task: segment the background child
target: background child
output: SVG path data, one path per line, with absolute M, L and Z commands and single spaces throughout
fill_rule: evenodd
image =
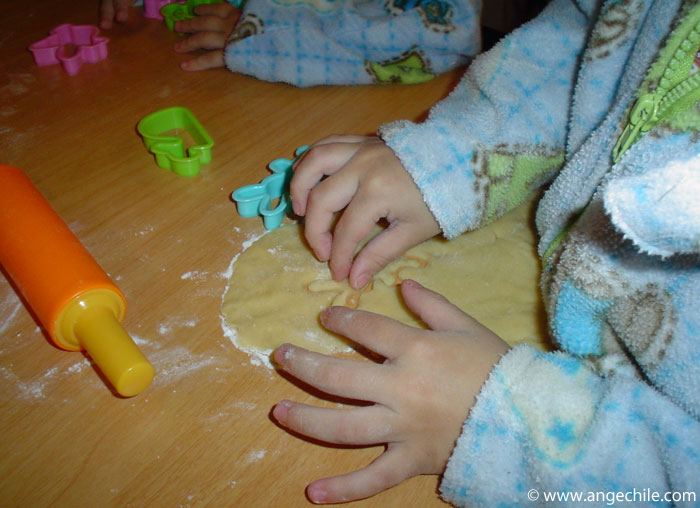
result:
M 440 490 L 443 499 L 461 506 L 582 506 L 599 492 L 598 504 L 625 500 L 636 506 L 698 506 L 700 502 L 700 289 L 700 76 L 693 62 L 700 46 L 700 4 L 694 0 L 553 0 L 540 16 L 476 59 L 452 94 L 434 107 L 425 123 L 397 122 L 381 127 L 379 139 L 337 135 L 315 144 L 297 166 L 292 185 L 293 209 L 306 217 L 306 237 L 319 259 L 328 259 L 334 277 L 360 287 L 390 258 L 441 230 L 448 239 L 485 224 L 519 204 L 534 189 L 551 181 L 540 203 L 536 220 L 543 266 L 541 286 L 551 334 L 560 351 L 544 354 L 524 344 L 509 350 L 500 339 L 434 293 L 409 280 L 401 288 L 405 303 L 433 330 L 418 330 L 374 314 L 336 307 L 321 313 L 323 325 L 384 356 L 383 364 L 336 359 L 285 344 L 273 356 L 282 369 L 329 394 L 375 403 L 348 409 L 318 408 L 282 400 L 273 411 L 275 418 L 295 432 L 332 443 L 368 445 L 386 443 L 386 451 L 365 469 L 311 483 L 306 491 L 313 502 L 341 502 L 372 495 L 417 474 L 444 472 Z M 384 218 L 390 225 L 353 258 L 353 252 L 373 224 Z M 582 494 L 581 504 L 569 498 L 544 499 L 547 493 Z
M 266 81 L 282 81 L 296 86 L 389 83 L 419 83 L 465 63 L 480 50 L 481 44 L 479 20 L 481 0 L 377 0 L 357 2 L 353 0 L 248 0 L 242 10 L 225 3 L 197 6 L 195 18 L 176 23 L 176 30 L 190 35 L 175 45 L 175 50 L 179 52 L 206 50 L 203 54 L 182 63 L 182 69 L 192 71 L 225 66 L 231 71 L 250 75 Z M 128 16 L 129 0 L 101 0 L 101 27 L 110 28 L 115 20 L 124 21 Z
M 224 66 L 224 49 L 235 28 L 240 15 L 241 10 L 230 3 L 222 1 L 218 3 L 197 5 L 195 9 L 196 17 L 175 22 L 175 28 L 179 33 L 190 34 L 174 45 L 175 52 L 183 53 L 204 50 L 204 53 L 185 61 L 181 62 L 181 69 L 189 71 L 205 70 Z M 100 27 L 104 29 L 111 29 L 115 21 L 120 22 L 126 22 L 129 15 L 129 9 L 133 4 L 133 0 L 100 0 Z

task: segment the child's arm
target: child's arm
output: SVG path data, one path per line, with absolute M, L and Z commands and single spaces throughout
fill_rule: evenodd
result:
M 384 364 L 339 359 L 314 353 L 288 344 L 280 347 L 274 355 L 277 364 L 287 372 L 325 392 L 342 397 L 373 402 L 374 405 L 342 409 L 321 408 L 285 401 L 277 403 L 272 414 L 283 425 L 299 433 L 330 443 L 367 445 L 387 443 L 386 451 L 366 468 L 341 476 L 314 481 L 308 488 L 309 499 L 317 503 L 343 502 L 368 497 L 419 474 L 440 474 L 444 468 L 464 420 L 490 370 L 509 349 L 506 343 L 440 296 L 412 281 L 404 281 L 401 288 L 405 301 L 434 331 L 412 328 L 382 316 L 341 307 L 327 308 L 321 315 L 322 322 L 328 329 L 349 337 L 386 358 Z
M 434 330 L 415 329 L 374 314 L 337 307 L 322 312 L 321 321 L 329 330 L 345 335 L 387 359 L 381 364 L 332 358 L 285 344 L 273 355 L 280 368 L 320 390 L 343 398 L 367 401 L 375 404 L 344 409 L 320 408 L 283 400 L 273 409 L 273 416 L 282 424 L 296 432 L 328 443 L 361 445 L 386 444 L 386 451 L 366 468 L 340 476 L 319 480 L 308 486 L 310 500 L 320 503 L 343 502 L 370 496 L 419 474 L 444 474 L 440 489 L 443 498 L 458 506 L 491 508 L 495 506 L 602 506 L 624 501 L 631 506 L 665 506 L 696 507 L 700 496 L 700 421 L 686 410 L 636 375 L 633 367 L 605 378 L 594 372 L 580 359 L 561 353 L 542 353 L 524 344 L 509 350 L 504 342 L 440 296 L 411 281 L 404 281 L 401 288 L 406 304 Z
M 125 22 L 128 18 L 128 7 L 133 4 L 133 0 L 100 0 L 100 27 L 104 29 L 109 29 L 112 27 L 115 20 L 119 22 Z
M 226 2 L 198 5 L 195 9 L 196 17 L 180 21 L 175 24 L 175 28 L 178 32 L 192 34 L 176 44 L 174 48 L 176 52 L 183 53 L 201 50 L 208 50 L 204 54 L 182 62 L 181 69 L 188 71 L 197 71 L 220 67 L 224 67 L 224 49 L 229 38 L 235 27 L 240 15 L 240 9 Z
M 598 2 L 591 0 L 553 0 L 537 18 L 516 30 L 490 50 L 474 60 L 460 83 L 448 97 L 433 107 L 427 120 L 420 124 L 402 121 L 381 126 L 380 135 L 401 161 L 420 189 L 426 202 L 448 239 L 494 220 L 522 202 L 532 190 L 549 181 L 563 165 L 572 97 L 583 50 Z
M 370 277 L 390 261 L 411 247 L 439 233 L 439 226 L 423 201 L 419 190 L 392 151 L 378 138 L 349 135 L 329 137 L 316 143 L 297 164 L 290 188 L 294 212 L 305 217 L 305 236 L 318 258 L 323 261 L 328 260 L 332 275 L 337 281 L 349 276 L 349 283 L 356 288 L 364 287 Z M 353 258 L 358 245 L 381 218 L 389 222 L 389 227 L 374 238 Z M 342 214 L 332 229 L 335 213 L 342 210 Z M 323 176 L 328 177 L 318 184 Z
M 521 203 L 532 190 L 549 180 L 563 164 L 567 121 L 579 57 L 587 34 L 591 4 L 585 10 L 575 0 L 557 0 L 535 20 L 474 61 L 460 84 L 450 96 L 435 106 L 426 122 L 419 124 L 404 121 L 383 126 L 380 133 L 385 143 L 336 137 L 339 142 L 324 146 L 315 146 L 297 166 L 291 189 L 296 212 L 306 216 L 307 239 L 318 257 L 329 261 L 334 278 L 341 279 L 349 275 L 351 286 L 359 288 L 384 265 L 407 248 L 438 233 L 436 222 L 446 237 L 451 238 L 494 219 Z M 354 263 L 351 256 L 363 237 L 380 218 L 387 218 L 393 227 L 358 253 Z M 332 212 L 345 211 L 331 235 Z M 305 204 L 309 198 L 320 204 L 309 207 Z M 322 175 L 330 175 L 329 179 L 320 182 Z

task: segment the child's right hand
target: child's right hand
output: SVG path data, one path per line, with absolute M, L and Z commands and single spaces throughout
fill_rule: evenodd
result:
M 419 189 L 392 150 L 379 138 L 353 135 L 330 136 L 314 144 L 295 166 L 295 173 L 290 185 L 290 191 L 294 212 L 305 217 L 305 237 L 319 260 L 328 261 L 332 276 L 338 281 L 348 277 L 350 285 L 357 289 L 364 287 L 371 277 L 393 259 L 411 247 L 440 233 L 439 225 L 423 200 Z M 390 226 L 374 238 L 354 257 L 356 248 L 380 219 L 386 219 Z M 342 214 L 333 228 L 334 215 L 341 210 Z
M 111 29 L 114 21 L 123 22 L 127 21 L 128 17 L 128 9 L 133 0 L 101 0 L 100 5 L 100 27 L 103 29 Z

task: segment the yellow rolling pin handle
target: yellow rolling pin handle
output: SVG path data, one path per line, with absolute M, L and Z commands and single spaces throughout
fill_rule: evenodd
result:
M 57 342 L 67 349 L 84 349 L 98 366 L 103 374 L 119 394 L 126 397 L 134 396 L 148 387 L 154 376 L 154 369 L 122 326 L 120 322 L 125 310 L 124 302 L 120 294 L 105 288 L 91 290 L 71 300 L 64 308 L 57 319 L 55 331 Z

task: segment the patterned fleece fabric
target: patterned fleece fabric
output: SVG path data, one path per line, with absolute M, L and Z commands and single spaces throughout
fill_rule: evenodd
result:
M 297 86 L 390 83 L 417 83 L 426 81 L 441 73 L 465 63 L 480 50 L 480 0 L 248 0 L 244 5 L 242 15 L 225 49 L 225 62 L 228 69 L 264 80 L 285 82 Z
M 695 60 L 700 44 L 700 7 L 697 0 L 553 0 L 539 17 L 515 31 L 488 52 L 476 58 L 452 94 L 432 108 L 428 119 L 420 124 L 402 121 L 384 125 L 379 133 L 402 161 L 449 239 L 501 216 L 543 184 L 549 184 L 535 215 L 543 267 L 541 286 L 551 334 L 558 351 L 543 353 L 523 344 L 511 350 L 492 371 L 465 423 L 440 485 L 443 498 L 456 505 L 484 507 L 589 506 L 700 506 L 700 109 L 700 78 Z

